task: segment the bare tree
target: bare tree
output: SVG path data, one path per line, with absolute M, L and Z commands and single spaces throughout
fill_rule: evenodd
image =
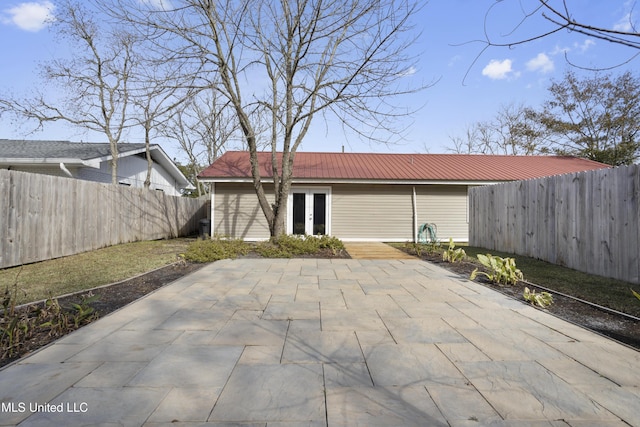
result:
M 521 0 L 516 6 L 520 8 L 521 16 L 519 21 L 510 24 L 506 31 L 501 31 L 497 38 L 491 35 L 495 33 L 492 27 L 496 24 L 491 20 L 495 16 L 499 22 L 503 20 L 500 9 L 514 6 L 513 2 L 508 2 L 501 0 L 496 0 L 485 14 L 485 38 L 481 42 L 485 44 L 483 51 L 491 47 L 505 47 L 512 48 L 516 46 L 533 42 L 540 39 L 550 37 L 561 32 L 570 32 L 590 38 L 605 41 L 620 46 L 631 49 L 631 55 L 612 67 L 616 67 L 635 59 L 640 53 L 640 34 L 633 19 L 633 13 L 636 7 L 636 2 L 625 2 L 630 9 L 623 22 L 609 24 L 605 23 L 589 22 L 577 17 L 584 5 L 574 0 Z M 532 32 L 526 33 L 524 29 L 529 26 L 535 28 Z M 533 20 L 537 22 L 533 25 L 527 25 Z M 572 62 L 566 59 L 572 65 L 578 66 Z
M 176 141 L 189 160 L 188 167 L 193 169 L 198 197 L 206 192 L 206 188 L 198 182 L 197 176 L 203 168 L 214 162 L 225 150 L 234 137 L 242 137 L 238 134 L 239 128 L 238 123 L 228 101 L 221 102 L 222 97 L 218 91 L 209 89 L 201 91 L 189 97 L 181 107 L 173 112 L 169 120 L 164 123 L 162 130 L 163 135 Z
M 103 5 L 105 12 L 115 14 L 146 33 L 148 38 L 157 42 L 156 49 L 163 50 L 166 61 L 179 61 L 192 66 L 191 73 L 201 80 L 200 87 L 214 87 L 233 110 L 250 155 L 253 184 L 272 236 L 284 234 L 287 199 L 290 190 L 295 154 L 317 116 L 334 115 L 353 130 L 377 139 L 386 139 L 389 131 L 399 131 L 392 126 L 394 117 L 407 114 L 406 109 L 391 104 L 392 98 L 425 87 L 411 83 L 413 59 L 408 56 L 408 49 L 416 38 L 410 35 L 409 19 L 417 10 L 418 2 L 410 0 L 219 0 L 178 0 L 160 3 L 154 10 L 151 2 L 132 2 L 121 0 L 93 0 Z M 274 200 L 267 198 L 258 162 L 258 148 L 263 141 L 268 145 L 271 155 L 269 183 L 273 182 Z M 363 131 L 365 126 L 377 132 Z
M 493 120 L 477 122 L 467 127 L 464 136 L 456 136 L 450 137 L 453 147 L 449 150 L 458 153 L 490 154 L 511 155 L 521 155 L 544 154 L 550 152 L 547 145 L 548 137 L 545 126 L 538 121 L 538 117 L 534 110 L 523 105 L 509 105 L 501 106 Z
M 136 62 L 137 66 L 132 78 L 132 87 L 128 94 L 133 108 L 131 114 L 133 122 L 143 129 L 147 164 L 147 170 L 144 187 L 150 189 L 153 162 L 151 155 L 151 141 L 155 138 L 164 135 L 162 130 L 166 128 L 166 123 L 189 98 L 189 91 L 184 88 L 189 84 L 185 81 L 181 81 L 181 76 L 169 67 L 157 65 L 151 57 L 138 57 Z
M 64 90 L 64 97 L 60 100 L 50 100 L 42 93 L 23 99 L 13 97 L 0 99 L 0 104 L 3 109 L 29 122 L 36 121 L 38 130 L 47 122 L 64 121 L 81 128 L 104 133 L 110 145 L 112 183 L 117 185 L 117 176 L 118 144 L 127 128 L 127 112 L 129 105 L 129 83 L 133 66 L 133 51 L 136 39 L 122 29 L 109 29 L 101 27 L 89 10 L 79 3 L 74 3 L 70 0 L 58 4 L 56 18 L 53 24 L 54 29 L 62 40 L 70 42 L 73 48 L 73 57 L 55 60 L 44 65 L 42 69 L 43 77 L 47 85 L 56 84 Z
M 486 128 L 483 122 L 473 123 L 474 124 L 467 125 L 463 136 L 458 135 L 448 136 L 453 146 L 447 150 L 457 154 L 489 154 L 491 153 L 486 151 L 492 146 L 481 143 L 481 137 L 480 130 Z

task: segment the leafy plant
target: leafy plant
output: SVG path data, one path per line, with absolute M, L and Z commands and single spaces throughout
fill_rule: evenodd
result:
M 467 253 L 461 248 L 456 249 L 452 238 L 449 238 L 449 247 L 443 251 L 443 260 L 452 263 L 459 262 L 463 260 Z
M 408 241 L 404 243 L 404 250 L 408 253 L 416 256 L 422 259 L 422 254 L 425 253 L 431 255 L 439 252 L 440 248 L 440 242 L 436 241 L 436 242 L 421 243 L 417 242 L 410 242 Z
M 37 319 L 46 320 L 38 325 L 40 328 L 49 329 L 51 336 L 59 336 L 76 329 L 82 325 L 90 322 L 98 318 L 94 308 L 90 304 L 98 300 L 99 296 L 90 292 L 81 296 L 81 301 L 78 303 L 72 303 L 69 309 L 62 308 L 57 299 L 47 299 L 44 304 L 43 308 L 37 309 Z
M 471 273 L 470 280 L 474 280 L 478 274 L 484 275 L 490 282 L 502 285 L 515 285 L 518 281 L 523 279 L 523 274 L 516 266 L 515 259 L 507 257 L 503 258 L 489 254 L 478 254 L 477 257 L 480 263 L 490 271 L 488 272 L 481 271 L 477 268 Z
M 99 295 L 94 295 L 91 291 L 86 294 L 82 295 L 80 303 L 72 303 L 71 306 L 74 312 L 72 317 L 75 328 L 77 328 L 84 323 L 91 322 L 97 318 L 97 314 L 94 309 L 90 304 L 99 300 Z
M 71 304 L 71 309 L 65 309 L 59 304 L 57 299 L 50 298 L 40 305 L 32 305 L 16 310 L 16 305 L 18 290 L 18 282 L 19 270 L 12 288 L 6 287 L 2 304 L 3 308 L 0 319 L 0 357 L 5 358 L 11 358 L 21 353 L 25 343 L 34 338 L 39 331 L 48 330 L 50 335 L 59 336 L 76 329 L 83 324 L 94 320 L 97 315 L 94 308 L 89 305 L 99 297 L 90 293 L 82 296 L 80 302 Z
M 553 303 L 553 297 L 551 293 L 544 291 L 537 294 L 535 290 L 531 290 L 526 286 L 523 294 L 523 298 L 527 301 L 531 303 L 532 305 L 536 305 L 543 308 L 547 308 L 549 306 Z
M 44 303 L 43 307 L 37 309 L 37 318 L 40 320 L 45 320 L 38 324 L 38 327 L 49 331 L 49 335 L 54 336 L 61 336 L 67 331 L 71 330 L 69 317 L 60 305 L 57 299 L 48 298 Z
M 19 349 L 31 330 L 31 324 L 28 318 L 29 317 L 17 316 L 0 319 L 0 343 L 2 350 L 2 357 L 12 357 L 19 352 Z
M 419 243 L 406 241 L 404 245 L 404 250 L 408 253 L 416 256 L 421 258 L 424 245 L 423 245 Z
M 635 291 L 632 288 L 631 291 L 635 297 L 639 300 L 640 300 L 640 294 Z
M 7 284 L 2 304 L 3 308 L 0 320 L 0 347 L 2 350 L 2 357 L 11 357 L 18 352 L 25 338 L 30 332 L 32 325 L 28 315 L 20 314 L 16 314 L 16 305 L 18 290 L 18 279 L 22 270 L 22 266 L 18 271 L 11 289 Z

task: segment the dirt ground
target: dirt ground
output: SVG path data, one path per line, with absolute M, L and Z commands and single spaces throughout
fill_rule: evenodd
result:
M 195 264 L 182 262 L 171 265 L 113 285 L 94 290 L 94 294 L 99 295 L 99 300 L 91 304 L 98 314 L 98 317 L 102 317 L 128 304 L 157 289 L 201 268 L 204 264 Z M 617 340 L 640 350 L 640 322 L 623 318 L 595 308 L 558 295 L 554 295 L 554 303 L 546 311 L 552 314 Z M 0 367 L 25 356 L 59 338 L 46 331 L 42 331 L 24 345 L 17 357 L 0 359 Z M 443 262 L 439 256 L 423 255 L 423 259 L 455 272 L 467 278 L 476 265 L 464 262 L 455 264 Z M 485 286 L 508 295 L 525 303 L 522 294 L 526 285 L 522 283 L 515 286 L 502 287 L 483 282 L 478 278 L 478 286 Z M 68 307 L 73 303 L 78 303 L 85 292 L 57 299 L 62 307 Z M 341 258 L 349 257 L 345 254 L 339 254 Z

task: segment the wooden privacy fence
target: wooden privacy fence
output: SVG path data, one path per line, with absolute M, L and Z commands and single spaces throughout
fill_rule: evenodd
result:
M 469 232 L 471 245 L 533 257 L 586 272 L 640 284 L 639 242 L 640 238 L 639 217 L 640 213 L 640 165 L 632 166 L 569 174 L 526 181 L 522 181 L 472 188 L 469 193 Z
M 197 232 L 199 220 L 206 217 L 205 200 L 168 196 L 158 191 L 102 184 L 80 180 L 5 170 L 0 170 L 0 268 L 4 268 L 78 253 L 117 244 L 136 241 L 178 237 Z

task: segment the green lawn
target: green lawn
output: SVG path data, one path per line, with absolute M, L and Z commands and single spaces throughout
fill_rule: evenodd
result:
M 7 288 L 12 290 L 17 282 L 17 304 L 21 304 L 79 291 L 123 280 L 172 263 L 179 260 L 179 256 L 194 239 L 172 239 L 140 242 L 118 245 L 70 256 L 7 269 L 0 270 L 0 291 L 3 295 Z

